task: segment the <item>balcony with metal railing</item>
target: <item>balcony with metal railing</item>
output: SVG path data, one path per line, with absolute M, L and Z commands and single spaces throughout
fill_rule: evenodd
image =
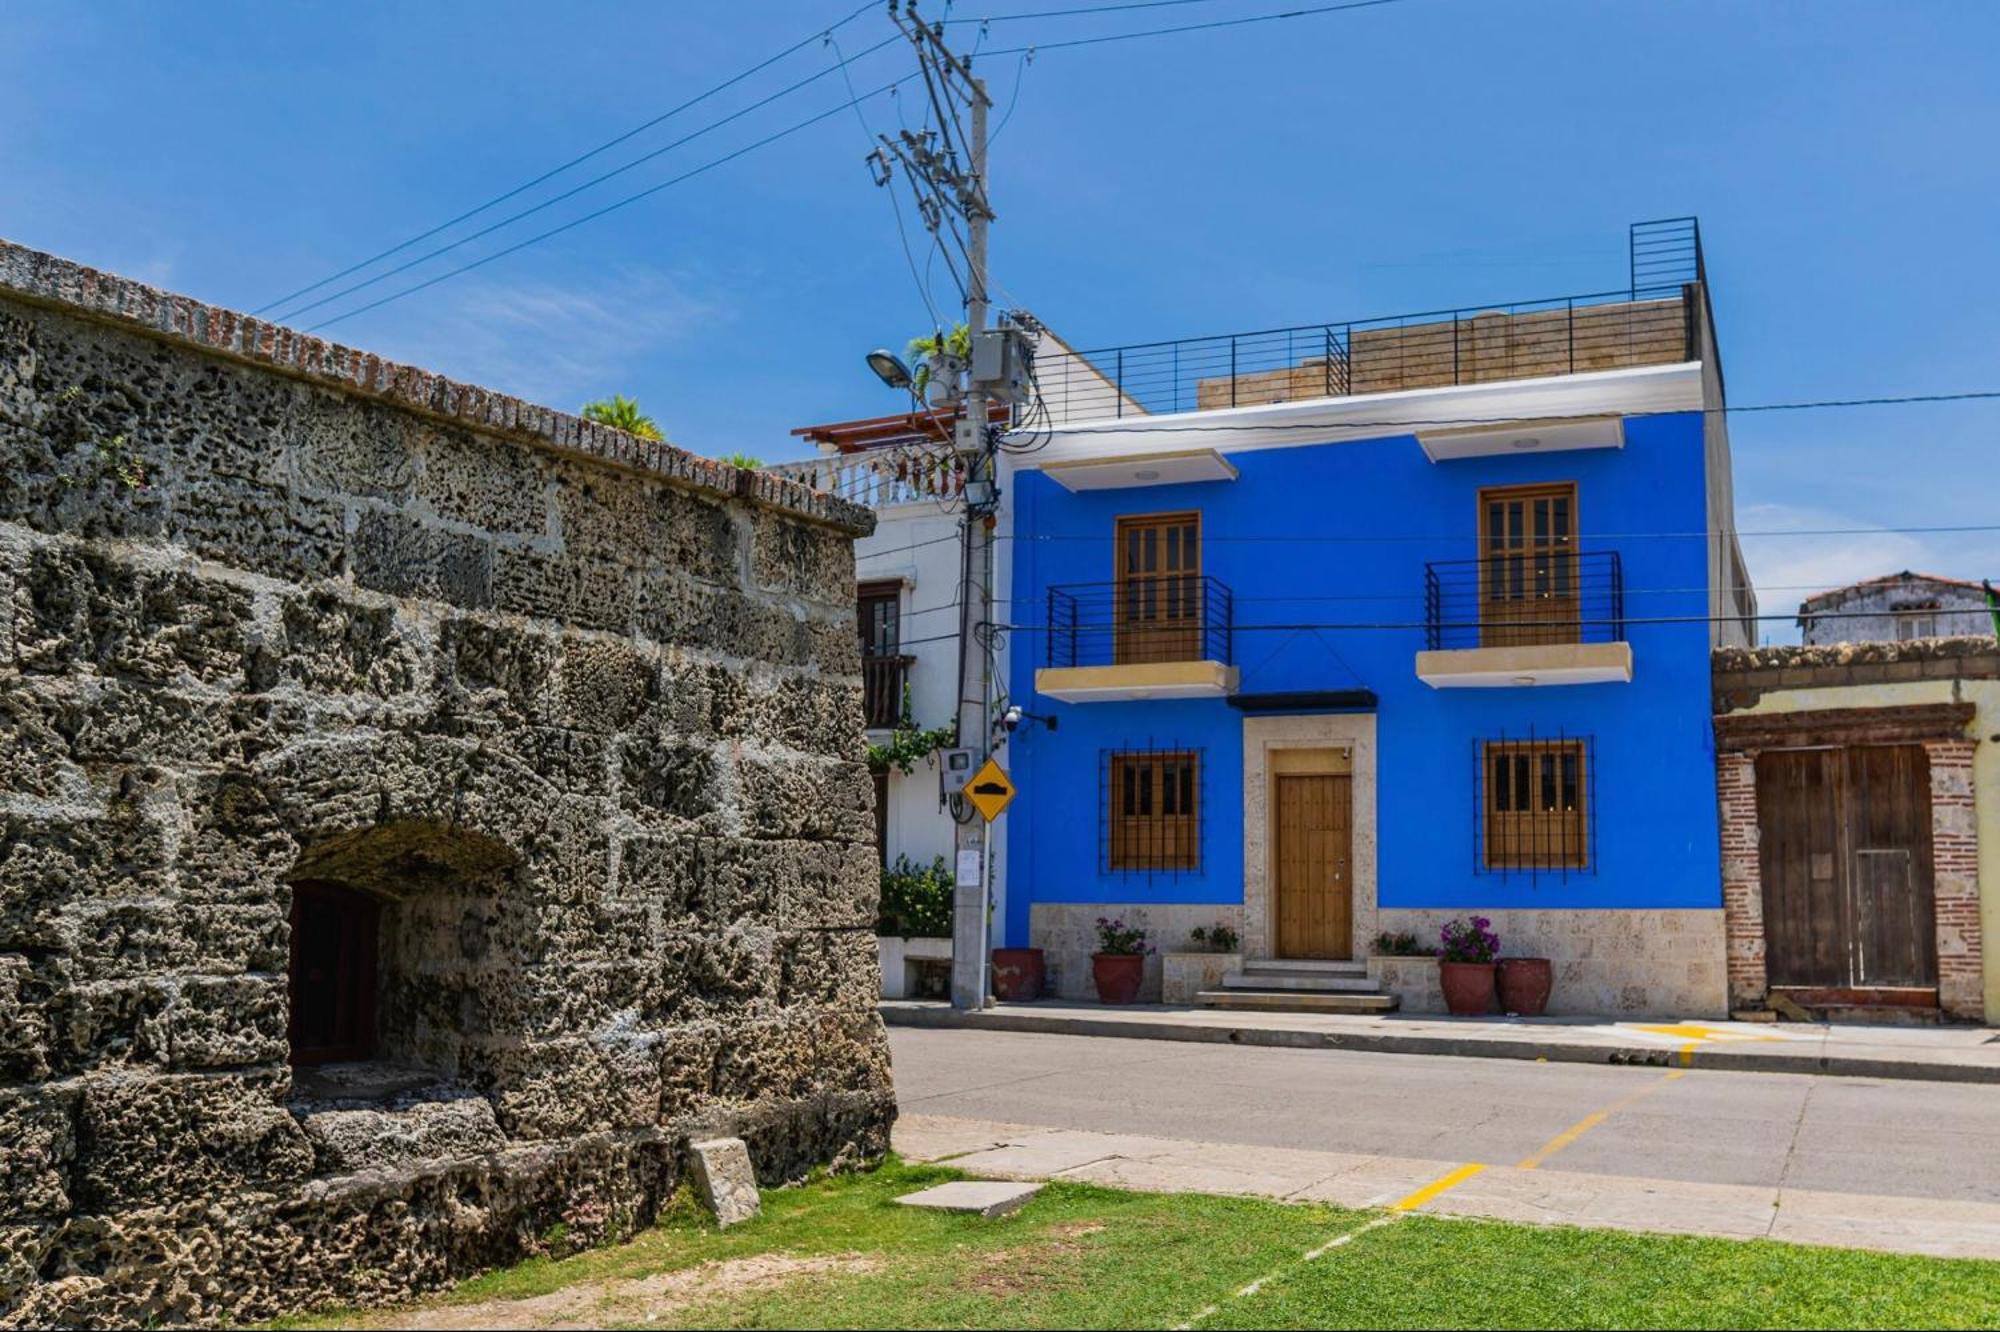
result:
M 1189 572 L 1129 576 L 1114 582 L 1052 586 L 1046 592 L 1044 665 L 1037 671 L 1036 690 L 1043 695 L 1070 702 L 1219 697 L 1235 692 L 1239 673 L 1233 661 L 1233 616 L 1231 592 L 1220 580 Z
M 913 656 L 897 654 L 872 654 L 864 651 L 862 658 L 862 673 L 864 689 L 864 718 L 867 729 L 894 729 L 901 717 L 907 672 L 914 661 Z
M 1587 551 L 1556 545 L 1508 552 L 1479 559 L 1432 562 L 1425 566 L 1426 648 L 1417 655 L 1417 676 L 1434 687 L 1497 687 L 1630 681 L 1632 651 L 1625 637 L 1623 568 L 1617 551 Z

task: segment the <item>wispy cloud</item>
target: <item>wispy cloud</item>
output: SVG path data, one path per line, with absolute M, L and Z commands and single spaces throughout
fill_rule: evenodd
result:
M 1909 569 L 1972 579 L 1989 573 L 1995 544 L 1989 534 L 1903 533 L 1828 509 L 1769 503 L 1741 507 L 1736 515 L 1740 531 L 1811 534 L 1743 537 L 1745 559 L 1765 613 L 1782 613 L 1816 592 L 1863 579 Z M 1818 535 L 1831 529 L 1840 535 Z
M 555 407 L 573 410 L 583 401 L 618 391 L 632 393 L 634 380 L 649 359 L 730 317 L 730 308 L 701 294 L 678 274 L 644 266 L 621 266 L 585 282 L 566 283 L 543 280 L 506 282 L 474 276 L 422 293 L 379 335 L 333 330 L 392 358 Z

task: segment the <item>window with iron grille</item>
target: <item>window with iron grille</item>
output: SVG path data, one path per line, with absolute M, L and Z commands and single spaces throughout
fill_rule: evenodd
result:
M 1589 737 L 1559 736 L 1555 738 L 1497 739 L 1476 742 L 1476 867 L 1480 872 L 1587 873 L 1594 869 L 1594 758 Z
M 1104 762 L 1106 869 L 1120 873 L 1173 873 L 1198 871 L 1201 864 L 1201 753 L 1191 748 L 1109 752 Z

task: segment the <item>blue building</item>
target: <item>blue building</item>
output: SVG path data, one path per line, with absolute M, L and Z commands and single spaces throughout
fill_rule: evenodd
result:
M 1096 917 L 1143 924 L 1162 953 L 1182 948 L 1194 928 L 1224 924 L 1241 935 L 1239 954 L 1196 995 L 1152 961 L 1148 995 L 1233 1005 L 1429 1008 L 1437 998 L 1424 965 L 1374 960 L 1382 933 L 1431 941 L 1452 916 L 1490 916 L 1508 954 L 1553 959 L 1553 1011 L 1721 1015 L 1728 1004 L 1708 663 L 1712 645 L 1749 642 L 1755 607 L 1735 537 L 1723 390 L 1698 236 L 1691 221 L 1634 228 L 1631 285 L 1614 294 L 1090 352 L 1102 411 L 1080 410 L 1068 385 L 1064 424 L 1014 440 L 1004 468 L 1000 602 L 1006 608 L 1009 701 L 1055 721 L 1016 730 L 1003 755 L 1021 792 L 1006 820 L 997 933 L 1003 944 L 1044 948 L 1061 994 L 1089 998 Z

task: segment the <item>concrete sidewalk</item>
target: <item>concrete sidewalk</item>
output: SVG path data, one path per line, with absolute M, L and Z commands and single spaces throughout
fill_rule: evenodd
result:
M 1348 1154 L 1081 1131 L 927 1115 L 905 1115 L 894 1128 L 894 1147 L 908 1160 L 946 1162 L 977 1177 L 1030 1180 L 1062 1179 L 1144 1191 L 1218 1193 L 1524 1222 L 1799 1243 L 1951 1257 L 2000 1259 L 2000 1204 L 1703 1183 L 1536 1169 L 1535 1158 L 1510 1166 Z
M 1111 1006 L 1052 1000 L 961 1013 L 939 1002 L 896 1000 L 880 1004 L 889 1025 L 1032 1032 L 1261 1046 L 1809 1074 L 2000 1084 L 2000 1029 L 1979 1027 L 1897 1027 L 1715 1021 L 1619 1021 L 1575 1018 L 1463 1019 L 1435 1016 L 1257 1013 L 1149 1005 Z

